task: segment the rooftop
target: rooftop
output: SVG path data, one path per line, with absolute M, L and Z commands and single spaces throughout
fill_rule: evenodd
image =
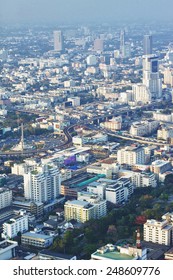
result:
M 131 256 L 127 254 L 120 253 L 117 248 L 117 247 L 114 246 L 110 244 L 109 244 L 105 246 L 100 248 L 94 253 L 92 254 L 92 258 L 94 258 L 94 256 L 95 256 L 108 259 L 115 260 L 133 260 L 134 258 L 134 256 Z M 109 246 L 110 245 L 112 246 Z

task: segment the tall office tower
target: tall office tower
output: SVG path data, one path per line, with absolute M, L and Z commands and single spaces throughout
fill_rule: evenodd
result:
M 148 55 L 152 54 L 152 35 L 144 35 L 143 44 L 143 49 L 144 55 Z
M 37 202 L 48 202 L 58 197 L 60 193 L 60 183 L 61 185 L 60 177 L 60 173 L 56 166 L 52 164 L 53 165 L 49 164 L 50 165 L 41 165 L 37 166 L 35 170 L 24 174 L 24 194 L 26 199 Z
M 120 56 L 122 57 L 124 52 L 125 40 L 125 33 L 123 29 L 120 33 Z
M 103 52 L 103 39 L 101 39 L 97 38 L 96 40 L 95 38 L 94 45 L 94 51 Z
M 143 84 L 147 86 L 149 89 L 151 93 L 151 98 L 154 99 L 161 98 L 162 94 L 162 82 L 160 77 L 159 76 L 159 71 L 158 56 L 154 55 L 147 55 L 143 56 Z
M 63 35 L 61 31 L 54 31 L 54 51 L 62 51 L 63 49 Z

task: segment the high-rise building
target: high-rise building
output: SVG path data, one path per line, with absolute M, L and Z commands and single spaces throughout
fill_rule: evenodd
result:
M 54 31 L 54 51 L 58 51 L 59 52 L 63 50 L 63 36 L 62 31 Z
M 154 55 L 146 55 L 144 56 L 143 57 L 143 84 L 149 88 L 151 94 L 151 98 L 154 99 L 161 98 L 162 94 L 162 83 L 161 79 L 159 75 L 159 69 L 158 56 Z
M 137 83 L 139 84 L 134 84 L 132 87 L 132 101 L 133 101 L 137 104 L 139 103 L 146 104 L 151 102 L 151 97 L 150 90 L 144 85 L 141 83 Z
M 132 166 L 136 164 L 145 164 L 145 152 L 143 147 L 142 146 L 136 147 L 128 146 L 124 148 L 118 150 L 117 155 L 117 160 L 119 164 L 126 164 L 130 166 Z
M 48 202 L 58 197 L 60 193 L 60 173 L 57 167 L 49 164 L 50 165 L 44 165 L 38 166 L 32 171 L 27 172 L 29 173 L 24 174 L 24 194 L 26 199 L 37 202 Z
M 120 56 L 122 56 L 124 51 L 125 41 L 125 33 L 123 29 L 120 33 Z
M 12 203 L 12 190 L 4 188 L 0 188 L 0 209 L 2 209 L 6 207 L 11 205 Z
M 94 51 L 103 52 L 103 39 L 101 39 L 97 38 L 96 40 L 95 38 L 94 45 Z
M 144 55 L 148 55 L 152 54 L 152 35 L 144 35 L 143 44 L 143 51 Z

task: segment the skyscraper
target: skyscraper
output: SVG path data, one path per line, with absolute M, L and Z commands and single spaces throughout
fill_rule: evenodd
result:
M 162 82 L 160 77 L 159 76 L 159 69 L 158 56 L 154 55 L 146 55 L 144 56 L 143 57 L 143 84 L 149 88 L 151 94 L 151 98 L 154 99 L 161 98 L 162 94 Z
M 125 33 L 123 29 L 120 33 L 120 53 L 122 54 L 124 48 L 125 42 Z
M 34 170 L 24 174 L 24 194 L 26 199 L 37 202 L 48 202 L 58 197 L 60 193 L 60 174 L 58 168 L 52 164 L 53 165 L 49 164 L 50 165 L 45 165 L 37 166 Z
M 152 54 L 152 35 L 144 35 L 143 44 L 143 51 L 144 55 L 148 55 Z
M 103 50 L 103 39 L 101 39 L 97 38 L 96 40 L 95 38 L 94 45 L 94 51 L 98 51 L 102 52 Z
M 63 35 L 61 31 L 54 31 L 54 51 L 62 51 L 63 49 Z

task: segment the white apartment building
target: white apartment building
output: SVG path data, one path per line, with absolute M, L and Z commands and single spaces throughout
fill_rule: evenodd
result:
M 97 57 L 94 55 L 89 55 L 86 59 L 87 65 L 92 66 L 96 65 L 98 61 L 97 62 Z
M 96 195 L 102 199 L 105 199 L 105 195 L 107 184 L 106 182 L 101 182 L 97 181 L 99 182 L 94 182 L 89 184 L 87 187 L 87 192 L 92 193 Z
M 134 188 L 129 178 L 125 177 L 121 177 L 121 178 L 116 181 L 116 182 L 108 184 L 106 188 L 106 200 L 114 204 L 118 204 L 128 200 L 129 196 L 130 197 L 134 190 Z
M 166 68 L 163 73 L 164 77 L 164 84 L 169 85 L 172 87 L 173 87 L 173 69 L 167 68 Z
M 161 112 L 163 111 L 156 111 L 158 112 L 153 112 L 153 119 L 159 121 L 172 122 L 173 120 L 173 114 L 166 114 Z
M 119 150 L 118 149 L 117 156 L 117 160 L 119 164 L 125 164 L 131 166 L 135 165 L 136 164 L 145 164 L 145 151 L 143 147 L 139 146 L 139 147 L 128 146 Z
M 75 107 L 80 106 L 80 97 L 74 96 L 76 97 L 70 97 L 66 100 L 72 102 L 72 106 Z
M 137 84 L 136 84 L 132 86 L 132 101 L 133 101 L 137 104 L 139 103 L 146 104 L 151 102 L 151 94 L 149 88 L 145 85 L 144 85 L 141 83 Z
M 34 170 L 34 169 L 36 165 L 36 163 L 32 165 L 26 164 L 28 163 L 23 163 L 19 164 L 15 163 L 11 168 L 11 173 L 16 175 L 20 175 L 22 176 L 26 173 L 30 171 Z
M 6 239 L 12 238 L 16 236 L 17 236 L 18 232 L 22 232 L 21 233 L 28 231 L 28 215 L 24 214 L 27 213 L 23 211 L 19 211 L 19 215 L 13 218 L 12 218 L 8 221 L 3 224 L 3 230 L 2 237 Z
M 26 199 L 38 202 L 48 202 L 58 197 L 60 193 L 61 177 L 60 173 L 58 169 L 55 165 L 51 164 L 46 164 L 48 165 L 38 165 L 36 170 L 24 174 L 24 194 Z
M 151 242 L 165 245 L 169 246 L 172 245 L 173 239 L 173 224 L 166 220 L 161 221 L 157 221 L 153 219 L 149 220 L 147 220 L 147 221 L 144 225 L 143 232 L 144 240 L 147 241 Z
M 2 209 L 6 207 L 11 205 L 12 203 L 12 191 L 8 189 L 0 188 L 0 209 Z
M 158 126 L 159 126 L 159 122 L 158 121 L 154 121 L 150 120 L 152 121 L 136 122 L 135 122 L 131 125 L 130 130 L 130 134 L 133 136 L 143 136 L 151 133 L 157 130 Z
M 156 175 L 152 173 L 140 172 L 132 172 L 132 176 L 131 179 L 132 183 L 134 186 L 135 187 L 153 187 L 153 188 L 157 186 L 157 181 L 155 176 Z

